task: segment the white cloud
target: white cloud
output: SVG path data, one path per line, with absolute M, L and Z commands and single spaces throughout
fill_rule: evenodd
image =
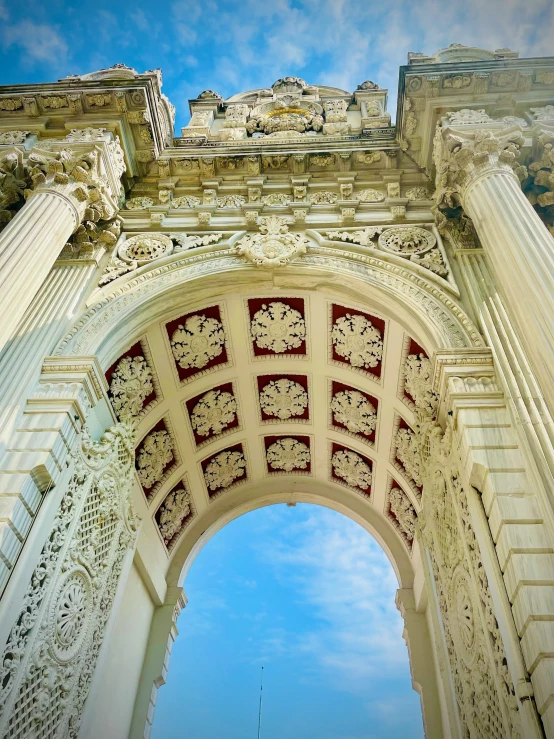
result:
M 289 649 L 310 654 L 336 688 L 347 690 L 358 695 L 366 693 L 369 682 L 377 678 L 391 680 L 407 675 L 407 651 L 402 638 L 402 622 L 394 603 L 397 582 L 391 566 L 379 546 L 363 529 L 347 519 L 328 511 L 318 510 L 303 523 L 291 525 L 291 534 L 281 539 L 268 541 L 264 549 L 266 559 L 276 570 L 278 577 L 291 579 L 301 601 L 313 610 L 315 622 L 297 634 L 288 636 Z M 277 642 L 281 653 L 283 641 L 281 637 Z
M 151 23 L 145 13 L 141 8 L 137 8 L 129 14 L 131 18 L 139 30 L 144 31 L 151 31 Z
M 26 55 L 26 60 L 48 63 L 60 63 L 67 55 L 68 47 L 65 41 L 55 27 L 47 24 L 37 24 L 31 21 L 27 20 L 5 27 L 2 34 L 4 47 L 8 48 L 13 45 L 21 46 Z
M 310 0 L 277 0 L 271 3 L 247 0 L 231 12 L 226 4 L 218 3 L 216 12 L 200 11 L 195 0 L 186 16 L 184 9 L 188 2 L 177 3 L 173 6 L 176 19 L 198 32 L 197 42 L 204 38 L 215 38 L 211 73 L 204 63 L 205 86 L 222 86 L 232 93 L 268 85 L 286 73 L 309 77 L 308 82 L 326 84 L 353 91 L 362 80 L 370 78 L 390 90 L 393 109 L 398 79 L 398 66 L 406 64 L 408 51 L 420 51 L 430 54 L 454 42 L 490 49 L 510 46 L 525 56 L 552 54 L 551 28 L 554 24 L 554 0 L 468 0 L 461 4 L 452 0 L 421 0 L 417 3 L 406 0 L 391 0 L 385 5 L 374 0 Z
M 7 7 L 6 9 L 5 3 L 1 0 L 0 1 L 0 20 L 7 21 L 8 21 L 9 17 L 9 13 Z

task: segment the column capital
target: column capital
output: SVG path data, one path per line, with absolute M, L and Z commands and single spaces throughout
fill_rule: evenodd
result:
M 56 151 L 40 148 L 40 144 L 30 152 L 27 162 L 27 168 L 31 186 L 26 192 L 26 197 L 29 198 L 39 193 L 49 192 L 67 201 L 75 211 L 75 230 L 83 220 L 95 222 L 112 218 L 117 214 L 119 192 L 114 193 L 102 171 L 101 150 L 95 143 L 85 148 L 62 148 Z
M 544 209 L 554 205 L 554 106 L 547 106 L 542 109 L 533 109 L 533 111 L 550 109 L 551 118 L 539 118 L 534 124 L 532 130 L 533 142 L 531 159 L 527 167 L 528 179 L 524 184 L 525 191 L 532 205 L 537 205 Z
M 461 207 L 466 208 L 467 196 L 473 185 L 485 176 L 496 174 L 517 177 L 517 158 L 524 143 L 521 126 L 517 125 L 492 126 L 488 124 L 482 127 L 476 124 L 452 127 L 439 124 L 436 129 L 433 155 L 436 168 L 436 207 L 441 210 L 452 211 Z
M 0 228 L 12 218 L 15 212 L 8 208 L 23 199 L 24 192 L 26 185 L 22 150 L 12 145 L 10 148 L 3 150 L 0 159 Z

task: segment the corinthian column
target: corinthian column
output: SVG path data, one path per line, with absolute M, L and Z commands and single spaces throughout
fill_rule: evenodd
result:
M 437 192 L 438 208 L 447 215 L 461 206 L 472 220 L 488 260 L 496 289 L 504 299 L 529 358 L 552 410 L 554 406 L 554 240 L 523 193 L 514 167 L 523 138 L 520 126 L 502 127 L 487 125 L 484 129 L 473 126 L 438 129 L 435 144 L 435 161 L 437 165 Z
M 0 235 L 0 349 L 5 346 L 68 239 L 84 220 L 93 222 L 114 217 L 117 207 L 105 180 L 99 176 L 99 148 L 89 146 L 88 150 L 63 149 L 58 152 L 35 150 L 29 155 L 27 176 L 31 179 L 32 189 L 26 191 L 27 202 L 9 223 Z M 22 154 L 15 150 L 3 158 L 4 169 L 22 167 L 15 159 Z

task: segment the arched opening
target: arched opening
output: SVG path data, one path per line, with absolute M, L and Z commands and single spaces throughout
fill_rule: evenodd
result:
M 407 651 L 402 638 L 403 622 L 394 602 L 399 580 L 379 543 L 355 522 L 325 506 L 296 504 L 260 507 L 229 522 L 197 553 L 184 581 L 188 602 L 177 622 L 178 635 L 173 648 L 167 683 L 159 693 L 152 733 L 153 739 L 178 737 L 182 731 L 181 707 L 187 703 L 187 731 L 199 739 L 223 736 L 233 739 L 257 734 L 260 665 L 265 667 L 262 736 L 300 738 L 309 734 L 327 739 L 339 736 L 367 736 L 368 731 L 384 739 L 400 736 L 423 737 L 419 697 L 412 689 Z
M 205 253 L 207 264 L 196 270 L 197 257 L 167 257 L 159 269 L 147 270 L 91 297 L 89 310 L 59 346 L 59 355 L 96 354 L 103 368 L 113 411 L 121 417 L 130 399 L 125 384 L 132 381 L 136 432 L 136 505 L 143 522 L 128 588 L 121 609 L 141 633 L 130 645 L 122 619 L 107 664 L 141 660 L 141 669 L 132 668 L 136 696 L 128 736 L 141 737 L 153 716 L 159 687 L 164 683 L 175 629 L 174 617 L 186 573 L 203 544 L 233 518 L 273 503 L 318 503 L 345 514 L 371 533 L 386 553 L 399 581 L 399 608 L 418 648 L 411 655 L 412 682 L 421 697 L 427 736 L 434 739 L 443 736 L 444 708 L 437 684 L 436 645 L 431 641 L 428 602 L 435 603 L 426 583 L 425 556 L 415 537 L 416 518 L 421 506 L 422 485 L 411 447 L 415 432 L 415 404 L 409 376 L 410 356 L 424 365 L 438 348 L 480 345 L 480 337 L 454 301 L 415 266 L 409 279 L 398 269 L 399 256 L 366 257 L 353 251 L 328 259 L 316 256 L 290 273 L 283 270 L 252 272 Z M 98 705 L 122 704 L 125 699 L 115 677 L 98 687 Z M 94 701 L 89 702 L 82 737 L 104 732 L 103 718 L 94 717 Z M 311 237 L 326 248 L 327 241 L 314 232 Z

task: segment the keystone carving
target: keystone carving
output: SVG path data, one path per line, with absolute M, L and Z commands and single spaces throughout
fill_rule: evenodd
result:
M 262 218 L 259 228 L 260 234 L 247 234 L 235 244 L 234 249 L 237 254 L 243 256 L 255 265 L 269 267 L 284 266 L 297 257 L 307 252 L 308 244 L 306 237 L 302 234 L 290 233 L 285 219 L 277 216 Z

